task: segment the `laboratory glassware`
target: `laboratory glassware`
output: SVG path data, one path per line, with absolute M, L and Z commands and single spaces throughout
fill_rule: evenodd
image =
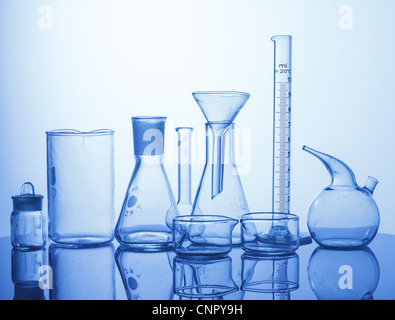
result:
M 186 215 L 192 213 L 191 193 L 191 135 L 194 129 L 190 127 L 177 127 L 176 129 L 178 137 L 178 199 L 177 204 L 178 210 L 181 215 Z
M 373 198 L 373 193 L 378 182 L 375 178 L 369 176 L 365 187 L 358 187 L 353 171 L 344 162 L 334 157 L 329 155 L 304 146 L 303 149 L 316 157 L 325 165 L 332 179 L 331 184 L 318 194 L 313 200 L 310 206 L 308 214 L 308 228 L 314 240 L 319 244 L 323 246 L 344 248 L 357 247 L 369 244 L 374 238 L 378 230 L 380 221 L 379 210 L 376 203 Z
M 244 251 L 251 254 L 261 254 L 274 255 L 289 254 L 295 252 L 299 247 L 300 242 L 299 227 L 299 220 L 298 216 L 288 213 L 276 213 L 268 212 L 266 213 L 251 213 L 243 215 L 241 218 L 242 231 L 241 244 Z
M 39 248 L 45 246 L 46 240 L 46 217 L 42 210 L 43 195 L 35 194 L 35 190 L 33 184 L 29 182 L 27 182 L 22 185 L 21 190 L 19 195 L 12 196 L 13 204 L 13 209 L 10 220 L 11 224 L 11 242 L 14 247 L 27 248 Z
M 11 276 L 14 287 L 14 300 L 45 300 L 47 292 L 46 288 L 50 288 L 50 283 L 46 283 L 45 281 L 50 280 L 50 275 L 46 275 L 47 256 L 45 247 L 37 249 L 25 249 L 21 250 L 20 248 L 14 247 L 11 252 Z
M 89 245 L 113 241 L 114 217 L 114 130 L 103 129 L 87 132 L 66 129 L 68 130 L 55 130 L 47 132 L 47 178 L 49 225 L 49 236 L 53 242 L 72 245 Z
M 169 300 L 173 298 L 172 265 L 174 256 L 173 252 L 167 248 L 161 251 L 143 252 L 136 251 L 126 246 L 120 245 L 115 252 L 115 258 L 119 272 L 120 273 L 126 294 L 128 300 Z
M 249 212 L 248 205 L 234 159 L 234 135 L 235 133 L 234 124 L 230 124 L 229 129 L 223 135 L 221 139 L 225 147 L 225 151 L 223 167 L 223 181 L 224 187 L 220 194 L 213 198 L 211 195 L 212 189 L 212 174 L 214 173 L 213 166 L 216 166 L 213 162 L 213 148 L 215 143 L 213 141 L 214 136 L 210 125 L 206 123 L 206 163 L 204 167 L 202 176 L 196 194 L 193 206 L 192 215 L 221 215 L 233 218 L 239 220 L 242 215 Z M 240 244 L 240 226 L 236 226 L 233 230 L 232 237 L 232 243 L 236 245 Z M 224 123 L 216 123 L 211 126 L 222 125 Z
M 290 213 L 290 180 L 291 148 L 291 85 L 292 79 L 291 70 L 291 59 L 292 37 L 288 35 L 278 35 L 271 38 L 274 43 L 274 89 L 273 134 L 273 165 L 272 198 L 272 212 Z
M 367 247 L 363 247 L 351 250 L 347 250 L 327 248 L 320 246 L 313 252 L 308 263 L 307 272 L 309 285 L 316 296 L 319 300 L 372 300 L 380 278 L 380 268 L 379 263 L 372 250 Z
M 291 292 L 299 288 L 299 257 L 296 253 L 292 254 L 279 256 L 255 256 L 247 254 L 243 254 L 242 259 L 242 290 L 247 292 L 266 293 L 271 293 L 273 300 L 289 300 Z
M 206 127 L 206 161 L 201 179 L 196 193 L 192 211 L 192 215 L 222 215 L 237 219 L 242 215 L 249 212 L 248 206 L 239 175 L 234 160 L 234 126 L 233 121 L 249 98 L 249 94 L 244 92 L 226 91 L 206 91 L 204 92 L 194 92 L 193 96 L 207 120 Z M 232 236 L 232 244 L 240 244 L 240 228 L 234 228 Z
M 182 297 L 195 298 L 211 298 L 222 297 L 235 292 L 239 289 L 238 288 L 232 277 L 232 259 L 228 256 L 218 257 L 206 259 L 176 256 L 173 263 L 173 284 L 175 294 Z
M 224 157 L 225 151 L 224 136 L 229 129 L 232 123 L 249 98 L 249 94 L 244 92 L 228 91 L 199 91 L 192 94 L 194 98 L 204 115 L 207 121 L 207 125 L 211 131 L 209 135 L 212 135 L 212 144 L 209 149 L 209 158 L 211 170 L 211 198 L 213 199 L 223 191 L 224 165 Z
M 172 246 L 172 220 L 179 214 L 172 190 L 163 164 L 164 160 L 164 137 L 166 117 L 132 117 L 135 162 L 135 166 L 126 194 L 120 215 L 115 230 L 116 239 L 122 244 L 142 250 L 157 250 Z
M 66 246 L 62 244 L 51 244 L 49 247 L 49 258 L 52 274 L 53 288 L 49 291 L 51 300 L 116 300 L 115 277 L 115 272 L 116 268 L 114 258 L 114 246 L 111 242 L 86 246 Z
M 213 215 L 189 215 L 187 216 L 179 216 L 173 220 L 173 233 L 174 249 L 177 254 L 182 255 L 199 255 L 203 256 L 224 255 L 228 254 L 232 249 L 232 230 L 238 222 L 238 220 L 223 216 Z

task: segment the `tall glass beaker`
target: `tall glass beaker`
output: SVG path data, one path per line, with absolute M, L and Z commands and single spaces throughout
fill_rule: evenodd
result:
M 56 130 L 47 132 L 47 178 L 49 225 L 49 237 L 56 243 L 75 245 L 95 244 L 113 241 L 114 215 L 114 154 L 113 145 L 114 131 L 105 129 L 88 132 L 82 132 L 75 130 Z
M 215 142 L 216 136 L 212 128 L 217 125 L 222 126 L 222 123 L 210 124 L 206 123 L 206 162 L 200 183 L 198 187 L 194 202 L 192 215 L 224 215 L 239 220 L 242 215 L 249 212 L 248 205 L 234 159 L 234 123 L 230 124 L 228 129 L 221 138 L 224 148 L 223 162 L 222 166 L 223 178 L 223 186 L 222 191 L 213 198 L 212 195 L 212 179 L 215 169 L 215 162 L 217 159 L 215 156 Z M 240 244 L 241 240 L 240 235 L 240 226 L 237 226 L 233 229 L 232 238 L 232 244 Z
M 136 163 L 126 194 L 115 232 L 116 239 L 122 244 L 144 251 L 156 250 L 172 246 L 172 220 L 179 214 L 172 190 L 163 164 L 164 156 L 164 143 L 165 117 L 132 117 L 133 130 L 134 152 Z

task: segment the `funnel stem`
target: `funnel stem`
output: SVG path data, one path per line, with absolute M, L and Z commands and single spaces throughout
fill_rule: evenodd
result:
M 214 198 L 223 191 L 223 176 L 224 170 L 225 138 L 225 134 L 229 126 L 224 127 L 224 124 L 209 124 L 212 130 L 213 136 L 213 144 L 212 149 L 213 147 L 212 172 L 212 193 L 211 197 Z

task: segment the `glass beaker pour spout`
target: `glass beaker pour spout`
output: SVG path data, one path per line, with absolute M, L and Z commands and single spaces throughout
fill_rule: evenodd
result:
M 231 124 L 250 97 L 249 93 L 234 91 L 197 91 L 192 93 L 193 96 L 204 115 L 214 135 L 213 151 L 212 190 L 212 199 L 223 191 L 223 180 L 224 146 L 223 137 Z

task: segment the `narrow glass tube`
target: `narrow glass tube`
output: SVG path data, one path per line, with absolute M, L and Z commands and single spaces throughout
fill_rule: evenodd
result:
M 191 197 L 191 136 L 194 128 L 186 127 L 177 127 L 176 129 L 178 136 L 178 197 L 177 206 L 179 211 L 181 215 L 186 215 L 191 214 L 192 210 Z
M 272 212 L 290 213 L 290 162 L 291 150 L 290 151 L 291 138 L 291 57 L 292 37 L 288 35 L 279 35 L 271 38 L 274 43 L 274 103 L 273 126 L 273 176 L 272 193 L 273 197 L 272 202 Z

